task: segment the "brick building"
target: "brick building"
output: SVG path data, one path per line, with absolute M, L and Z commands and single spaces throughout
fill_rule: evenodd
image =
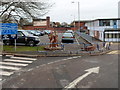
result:
M 79 29 L 78 25 L 79 27 L 79 22 L 77 21 L 73 22 L 73 25 L 75 22 L 75 25 L 68 27 L 57 27 L 57 24 L 55 22 L 51 22 L 50 19 L 50 17 L 46 17 L 46 19 L 33 19 L 33 22 L 32 23 L 28 25 L 24 25 L 22 28 L 22 29 L 27 30 L 42 30 L 40 31 L 45 30 L 57 30 L 59 32 L 64 32 L 69 29 L 74 30 L 78 30 Z M 80 24 L 80 25 L 81 30 L 85 30 L 88 28 L 86 27 L 85 26 L 85 21 L 81 21 Z
M 45 30 L 51 28 L 50 25 L 50 17 L 46 17 L 46 19 L 33 19 L 33 20 L 32 24 L 26 25 L 23 26 L 22 29 L 27 30 Z

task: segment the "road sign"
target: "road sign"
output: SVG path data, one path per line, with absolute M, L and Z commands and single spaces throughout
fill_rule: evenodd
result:
M 17 38 L 17 34 L 13 34 L 11 35 L 2 35 L 2 39 L 4 40 L 15 39 Z
M 16 42 L 18 29 L 18 25 L 15 23 L 0 23 L 0 30 L 1 28 L 0 32 L 1 30 L 0 35 L 2 35 L 2 39 L 5 40 L 9 40 L 14 39 L 15 41 L 15 52 L 16 50 Z
M 17 34 L 17 29 L 18 27 L 16 23 L 0 23 L 1 33 L 1 35 L 8 35 Z
M 0 23 L 0 28 L 1 28 L 0 32 L 1 30 L 0 34 L 2 35 L 2 39 L 16 39 L 17 37 L 17 32 L 18 30 L 17 29 L 18 27 L 16 23 Z

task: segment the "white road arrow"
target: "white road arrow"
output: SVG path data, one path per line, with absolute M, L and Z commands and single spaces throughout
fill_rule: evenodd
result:
M 82 80 L 89 75 L 93 73 L 94 73 L 98 74 L 99 72 L 99 68 L 101 67 L 93 67 L 95 68 L 91 68 L 84 71 L 87 71 L 87 73 L 79 77 L 69 84 L 70 85 L 65 86 L 63 90 L 66 90 L 70 88 L 75 88 L 76 85 Z

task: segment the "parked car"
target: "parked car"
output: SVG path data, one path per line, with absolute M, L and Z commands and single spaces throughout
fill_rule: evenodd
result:
M 66 33 L 74 33 L 74 31 L 72 30 L 67 30 Z
M 65 43 L 69 42 L 73 43 L 75 39 L 74 35 L 71 33 L 64 33 L 62 37 L 62 42 Z
M 53 31 L 50 30 L 44 30 L 45 34 L 49 34 Z
M 74 31 L 72 30 L 68 30 L 64 33 L 72 33 L 75 37 Z
M 46 33 L 43 31 L 36 30 L 37 33 L 39 33 L 39 36 L 42 36 Z
M 38 36 L 34 36 L 31 34 L 30 34 L 25 30 L 18 30 L 17 39 L 16 38 L 16 43 L 19 43 L 31 46 L 35 46 L 36 45 L 40 42 L 40 38 Z M 3 42 L 5 45 L 9 45 L 14 44 L 14 40 L 12 39 L 8 40 L 7 38 L 7 40 L 3 40 Z
M 34 35 L 35 36 L 41 36 L 41 32 L 39 32 L 36 30 L 27 30 L 27 32 Z

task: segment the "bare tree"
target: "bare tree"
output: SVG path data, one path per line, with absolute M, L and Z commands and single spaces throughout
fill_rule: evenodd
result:
M 25 19 L 25 23 L 27 19 L 29 23 L 30 20 L 33 20 L 35 18 L 39 18 L 47 13 L 48 13 L 50 7 L 51 7 L 53 6 L 49 4 L 44 2 L 19 2 L 21 1 L 15 2 L 16 1 L 10 2 L 4 2 L 0 1 L 0 18 L 1 22 L 5 23 L 8 22 L 15 22 L 19 24 L 20 25 L 22 25 L 21 22 L 22 24 L 21 20 L 24 22 Z

